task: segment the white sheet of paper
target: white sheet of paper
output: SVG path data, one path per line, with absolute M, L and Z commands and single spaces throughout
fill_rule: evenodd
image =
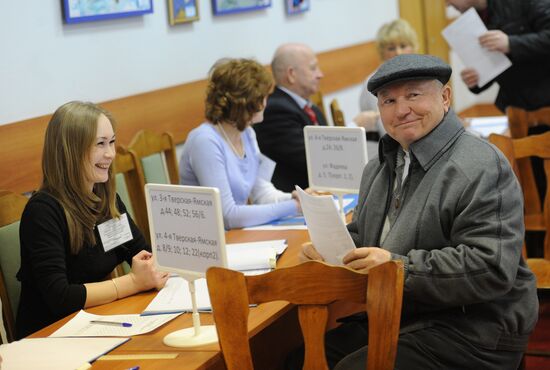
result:
M 303 191 L 300 187 L 296 186 L 302 209 L 307 225 L 310 238 L 317 251 L 321 254 L 326 262 L 331 264 L 342 265 L 342 257 L 356 247 L 349 233 L 331 196 L 316 196 L 310 195 Z
M 466 67 L 475 69 L 479 75 L 479 81 L 478 85 L 482 87 L 512 65 L 507 56 L 500 52 L 489 51 L 481 47 L 478 38 L 488 31 L 474 8 L 470 8 L 441 32 L 443 36 L 465 65 Z
M 494 133 L 498 134 L 502 134 L 509 128 L 507 116 L 491 116 L 489 117 L 474 117 L 469 119 L 470 123 L 469 129 L 479 134 L 486 139 L 490 134 Z
M 91 362 L 127 341 L 129 338 L 29 338 L 7 344 L 0 345 L 0 355 L 3 360 L 2 365 L 2 369 L 7 370 L 27 370 L 31 369 L 50 370 L 73 370 L 79 368 L 83 365 Z
M 178 316 L 179 314 L 172 314 L 143 317 L 138 314 L 114 315 L 95 315 L 81 310 L 77 315 L 51 335 L 49 337 L 108 337 L 112 336 L 125 337 L 147 333 L 157 328 Z M 97 320 L 121 322 L 127 322 L 133 325 L 129 327 L 115 326 L 91 323 L 92 320 Z
M 192 303 L 188 285 L 188 281 L 178 276 L 174 276 L 169 278 L 165 286 L 161 289 L 150 303 L 141 314 L 143 316 L 155 315 L 169 313 L 180 313 L 192 311 Z M 200 278 L 195 280 L 195 292 L 197 307 L 198 311 L 211 311 L 211 306 L 207 286 L 206 279 Z
M 268 272 L 274 267 L 275 260 L 275 256 L 282 254 L 287 247 L 287 242 L 283 239 L 242 243 L 226 244 L 228 264 L 233 269 L 242 271 L 246 275 L 255 275 Z M 155 297 L 142 313 L 142 315 L 155 315 L 163 313 L 192 312 L 192 302 L 188 282 L 179 276 L 173 276 L 167 282 L 165 286 Z M 198 311 L 208 312 L 211 311 L 211 305 L 206 280 L 205 278 L 195 279 L 195 293 Z

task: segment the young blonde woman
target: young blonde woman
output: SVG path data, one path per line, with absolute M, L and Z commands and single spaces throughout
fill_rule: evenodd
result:
M 417 34 L 407 21 L 401 19 L 397 19 L 389 23 L 384 24 L 378 31 L 376 39 L 377 48 L 381 61 L 384 62 L 398 55 L 416 53 L 418 48 Z M 376 132 L 381 136 L 385 135 L 385 131 L 379 116 L 376 97 L 368 91 L 367 86 L 368 81 L 375 71 L 365 79 L 365 82 L 359 99 L 360 113 L 354 118 L 354 122 L 359 126 L 365 127 L 366 131 L 372 131 Z
M 21 282 L 21 295 L 16 322 L 17 337 L 22 338 L 80 309 L 106 303 L 146 290 L 163 287 L 168 275 L 155 270 L 151 256 L 150 247 L 128 214 L 124 205 L 116 194 L 112 164 L 115 157 L 115 122 L 107 111 L 91 103 L 70 102 L 57 109 L 47 127 L 42 158 L 43 180 L 39 190 L 33 194 L 23 213 L 20 226 L 21 266 L 17 276 Z M 110 272 L 122 261 L 128 261 L 133 267 L 129 274 L 113 279 L 107 279 Z
M 263 66 L 253 60 L 243 59 L 226 59 L 215 64 L 210 75 L 206 95 L 206 122 L 190 132 L 184 146 L 180 162 L 180 184 L 217 187 L 220 191 L 225 229 L 239 228 L 265 223 L 283 217 L 297 214 L 301 208 L 292 194 L 277 190 L 266 176 L 260 173 L 260 152 L 252 124 L 262 121 L 266 100 L 273 86 L 272 78 Z

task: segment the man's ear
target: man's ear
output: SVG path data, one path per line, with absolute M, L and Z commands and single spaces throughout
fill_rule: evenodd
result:
M 441 93 L 442 95 L 444 106 L 445 113 L 447 113 L 451 105 L 452 91 L 450 85 L 446 84 L 447 85 L 443 86 Z
M 286 74 L 288 82 L 292 85 L 296 82 L 296 71 L 294 67 L 290 66 L 289 66 L 286 71 Z

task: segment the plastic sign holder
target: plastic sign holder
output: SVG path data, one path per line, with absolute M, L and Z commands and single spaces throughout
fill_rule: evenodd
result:
M 158 269 L 175 273 L 187 280 L 191 294 L 193 327 L 180 330 L 168 334 L 163 340 L 166 345 L 174 347 L 193 347 L 218 342 L 216 330 L 214 325 L 201 326 L 199 313 L 197 307 L 195 289 L 195 280 L 204 277 L 207 269 L 212 266 L 227 267 L 227 258 L 225 246 L 225 234 L 219 192 L 217 188 L 177 185 L 145 184 L 147 208 L 154 261 Z

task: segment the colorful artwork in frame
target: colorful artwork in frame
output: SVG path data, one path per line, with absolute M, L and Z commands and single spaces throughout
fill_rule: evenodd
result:
M 214 15 L 220 15 L 260 9 L 271 7 L 271 0 L 212 0 L 213 9 Z
M 287 14 L 295 14 L 304 12 L 310 9 L 310 0 L 286 0 L 286 4 Z
M 199 19 L 199 13 L 198 0 L 168 0 L 169 20 L 170 25 L 185 23 L 197 20 Z
M 153 0 L 63 0 L 63 4 L 64 18 L 67 23 L 74 23 L 101 20 L 140 15 L 153 12 Z

